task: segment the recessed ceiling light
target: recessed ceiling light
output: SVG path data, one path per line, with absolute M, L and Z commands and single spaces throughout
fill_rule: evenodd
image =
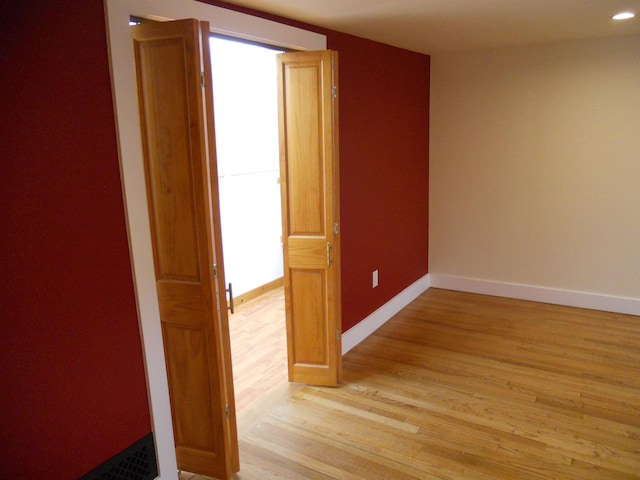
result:
M 622 12 L 618 14 L 617 14 L 612 17 L 614 21 L 615 20 L 621 20 L 630 19 L 635 17 L 635 14 L 631 12 Z

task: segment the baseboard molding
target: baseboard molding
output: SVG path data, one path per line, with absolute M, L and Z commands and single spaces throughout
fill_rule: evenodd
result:
M 421 294 L 432 287 L 465 292 L 497 296 L 574 307 L 598 310 L 631 315 L 640 315 L 640 299 L 599 294 L 504 282 L 500 282 L 448 275 L 428 274 L 415 282 L 342 335 L 342 353 L 345 354 L 365 339 Z
M 234 305 L 236 308 L 252 300 L 261 296 L 270 291 L 284 286 L 284 279 L 285 278 L 281 277 L 270 282 L 247 292 L 237 296 L 234 299 Z
M 430 274 L 430 287 L 438 288 L 533 301 L 552 304 L 598 310 L 633 315 L 640 315 L 640 299 L 634 298 L 613 296 L 529 285 L 485 280 L 456 276 L 436 274 Z
M 430 284 L 430 275 L 428 274 L 419 279 L 382 306 L 347 331 L 342 334 L 342 351 L 343 355 L 349 351 L 361 342 L 396 314 L 429 288 Z

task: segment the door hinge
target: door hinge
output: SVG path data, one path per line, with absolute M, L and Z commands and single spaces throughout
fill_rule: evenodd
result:
M 230 412 L 229 405 L 225 405 L 225 414 L 227 419 L 231 418 L 230 417 Z
M 340 341 L 341 335 L 340 330 L 336 329 L 335 331 L 336 337 L 336 341 Z
M 332 84 L 331 91 L 332 98 L 336 98 L 337 96 L 337 86 L 335 83 L 335 53 L 332 53 L 331 58 L 331 80 Z
M 339 227 L 338 223 L 334 223 L 333 228 L 334 235 L 338 235 L 339 233 Z
M 213 275 L 214 279 L 217 279 L 218 277 L 218 273 L 217 264 L 214 263 L 213 266 Z
M 201 87 L 204 88 L 205 86 L 205 75 L 204 71 L 201 71 L 200 73 L 201 83 Z

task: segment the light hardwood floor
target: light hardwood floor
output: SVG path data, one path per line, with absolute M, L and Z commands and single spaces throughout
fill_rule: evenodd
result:
M 339 389 L 280 384 L 260 406 L 248 410 L 239 417 L 241 471 L 233 477 L 237 480 L 262 479 L 547 479 L 588 480 L 640 478 L 640 317 L 623 315 L 447 291 L 431 288 L 344 357 L 344 380 Z
M 237 415 L 242 415 L 276 387 L 287 382 L 286 326 L 285 319 L 284 288 L 280 287 L 271 290 L 257 298 L 237 306 L 234 314 L 229 314 L 229 321 L 232 355 L 232 364 Z

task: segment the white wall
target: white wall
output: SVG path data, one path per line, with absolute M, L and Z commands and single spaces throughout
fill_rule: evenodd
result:
M 467 53 L 444 54 L 432 56 L 430 164 L 430 273 L 435 279 L 449 277 L 574 291 L 630 299 L 636 309 L 640 300 L 640 35 L 610 39 L 590 40 Z
M 279 150 L 276 51 L 249 44 L 214 38 L 211 42 L 215 123 L 220 207 L 225 278 L 227 283 L 233 283 L 233 296 L 239 296 L 284 276 L 279 175 Z

